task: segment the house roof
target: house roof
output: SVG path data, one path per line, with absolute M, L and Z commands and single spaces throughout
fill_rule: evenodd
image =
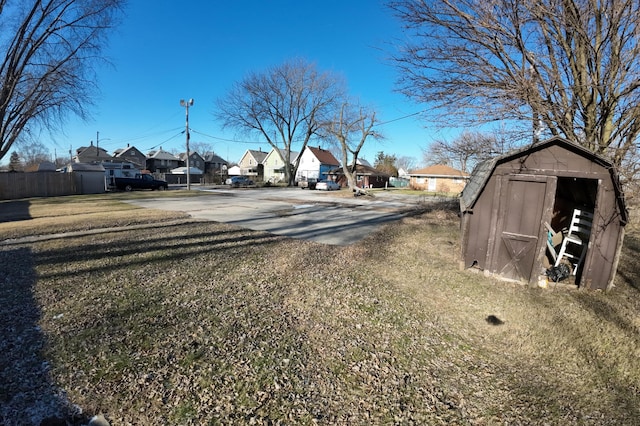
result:
M 361 165 L 372 167 L 371 163 L 365 159 L 357 158 L 356 160 L 356 164 Z
M 438 164 L 440 165 L 434 165 L 421 169 L 409 172 L 408 174 L 411 176 L 418 176 L 441 177 L 448 177 L 467 178 L 470 176 L 467 173 L 453 168 L 447 165 Z
M 339 162 L 330 151 L 323 149 L 319 147 L 314 147 L 309 146 L 305 147 L 311 151 L 321 164 L 339 166 L 340 164 Z
M 504 154 L 478 163 L 472 173 L 469 180 L 462 193 L 460 201 L 462 211 L 472 208 L 494 171 L 498 164 L 504 163 L 512 160 L 555 145 L 560 146 L 566 149 L 591 160 L 595 163 L 605 167 L 610 173 L 621 213 L 624 222 L 628 222 L 628 212 L 625 205 L 624 198 L 619 181 L 612 163 L 604 157 L 600 156 L 584 147 L 560 137 L 554 137 Z
M 197 156 L 204 160 L 204 159 L 199 153 L 195 151 L 191 151 L 190 156 L 190 158 L 194 158 L 192 157 Z M 186 160 L 187 155 L 186 152 L 183 152 L 179 154 L 179 159 L 183 161 L 187 161 Z
M 76 155 L 85 157 L 89 156 L 98 157 L 111 157 L 105 149 L 96 146 L 92 144 L 88 147 L 79 147 L 76 151 Z
M 216 163 L 227 164 L 227 161 L 225 160 L 221 157 L 213 153 L 207 153 L 204 158 L 204 161 L 208 163 Z
M 187 174 L 187 167 L 179 167 L 170 170 L 171 174 Z M 191 175 L 200 175 L 204 173 L 201 169 L 194 167 L 189 167 L 189 171 Z
M 120 148 L 115 150 L 113 154 L 117 157 L 121 157 L 122 156 L 129 151 L 140 152 L 138 149 L 132 146 L 129 146 L 125 148 Z
M 246 154 L 244 155 L 249 154 L 255 159 L 258 164 L 262 163 L 266 157 L 268 153 L 260 150 L 247 150 Z
M 285 157 L 286 150 L 281 148 L 276 149 L 272 149 L 265 157 L 265 159 L 276 154 L 277 153 L 282 161 L 284 161 Z M 290 151 L 290 159 L 292 162 L 296 162 L 295 161 L 299 155 L 299 152 L 295 151 Z
M 167 160 L 173 160 L 177 161 L 179 159 L 170 153 L 161 149 L 160 150 L 154 151 L 150 151 L 147 155 L 147 157 L 152 159 Z
M 383 171 L 377 169 L 373 167 L 360 164 L 356 164 L 356 175 L 380 176 L 389 178 L 391 175 Z M 339 175 L 344 173 L 342 167 L 337 167 L 330 170 L 327 174 L 334 175 Z

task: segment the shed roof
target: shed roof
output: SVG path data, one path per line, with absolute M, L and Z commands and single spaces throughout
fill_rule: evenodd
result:
M 100 164 L 88 163 L 72 163 L 68 166 L 70 171 L 79 172 L 100 172 L 104 173 L 105 171 L 104 167 Z
M 533 144 L 478 163 L 474 169 L 468 182 L 463 190 L 460 202 L 462 212 L 472 208 L 488 181 L 497 165 L 531 153 L 555 145 L 561 146 L 584 157 L 589 159 L 593 162 L 606 168 L 610 173 L 623 220 L 626 223 L 628 219 L 628 213 L 625 206 L 624 198 L 616 172 L 611 162 L 605 158 L 579 145 L 559 137 L 555 137 Z

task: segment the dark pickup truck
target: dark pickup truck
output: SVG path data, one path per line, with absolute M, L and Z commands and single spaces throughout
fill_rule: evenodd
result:
M 113 180 L 113 185 L 118 189 L 126 191 L 131 191 L 135 189 L 167 190 L 168 186 L 166 181 L 154 179 L 150 174 L 136 174 L 134 178 L 126 177 L 115 177 Z

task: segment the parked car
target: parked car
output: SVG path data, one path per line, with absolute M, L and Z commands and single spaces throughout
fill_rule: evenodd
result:
M 233 176 L 235 177 L 228 178 L 225 183 L 233 187 L 248 186 L 255 184 L 252 180 L 245 176 Z
M 118 189 L 126 191 L 131 191 L 135 189 L 168 190 L 168 185 L 166 181 L 154 179 L 150 174 L 136 174 L 135 177 L 117 177 L 113 178 L 113 185 Z
M 340 188 L 339 184 L 333 181 L 321 181 L 316 183 L 315 189 L 320 190 L 324 190 L 328 191 L 333 190 L 339 190 Z
M 317 179 L 313 178 L 306 178 L 304 177 L 297 181 L 297 186 L 303 189 L 307 188 L 308 189 L 315 189 L 316 187 Z

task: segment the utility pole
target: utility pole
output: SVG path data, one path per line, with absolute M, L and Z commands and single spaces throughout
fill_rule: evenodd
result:
M 187 179 L 187 190 L 191 190 L 190 175 L 190 157 L 189 142 L 190 138 L 189 129 L 189 107 L 193 105 L 194 101 L 192 98 L 187 101 L 181 98 L 180 103 L 181 106 L 185 107 L 186 115 L 186 157 Z

